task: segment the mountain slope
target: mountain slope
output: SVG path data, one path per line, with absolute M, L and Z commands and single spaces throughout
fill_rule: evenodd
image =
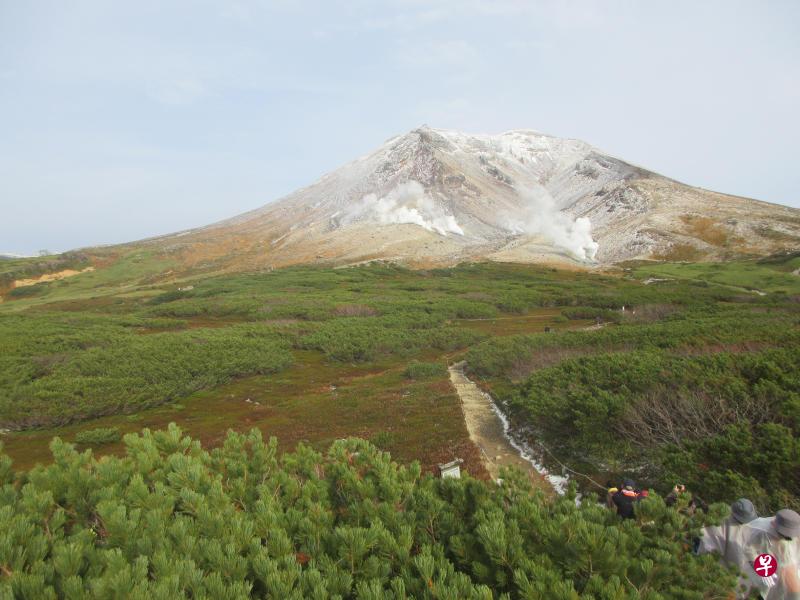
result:
M 800 246 L 800 210 L 690 187 L 607 155 L 585 143 L 520 129 L 499 135 L 472 135 L 423 127 L 391 139 L 374 152 L 348 164 L 284 198 L 256 210 L 210 226 L 146 241 L 180 254 L 189 264 L 215 264 L 239 267 L 263 267 L 310 262 L 350 263 L 375 259 L 396 260 L 419 264 L 447 264 L 482 258 L 528 262 L 553 260 L 608 263 L 637 258 L 717 259 L 735 255 L 764 254 Z

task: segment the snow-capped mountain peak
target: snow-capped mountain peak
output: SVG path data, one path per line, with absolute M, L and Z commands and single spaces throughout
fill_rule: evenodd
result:
M 423 263 L 450 263 L 479 258 L 527 261 L 552 260 L 579 261 L 589 264 L 689 251 L 712 257 L 738 246 L 741 251 L 769 251 L 800 239 L 798 210 L 692 188 L 607 155 L 585 142 L 522 129 L 494 135 L 466 133 L 423 126 L 387 140 L 381 147 L 321 177 L 318 181 L 260 209 L 208 227 L 161 239 L 182 247 L 204 248 L 204 253 L 218 254 L 214 247 L 234 243 L 249 262 L 275 265 L 313 261 L 354 262 L 378 258 Z

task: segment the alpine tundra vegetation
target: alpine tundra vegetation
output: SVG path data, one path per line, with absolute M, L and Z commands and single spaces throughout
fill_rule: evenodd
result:
M 0 503 L 0 588 L 5 597 L 390 598 L 726 598 L 737 579 L 710 556 L 694 556 L 690 549 L 702 526 L 725 517 L 728 503 L 745 495 L 763 512 L 800 505 L 800 390 L 798 340 L 800 281 L 796 253 L 706 265 L 637 262 L 601 272 L 494 263 L 416 270 L 385 262 L 342 268 L 296 267 L 254 273 L 198 274 L 178 282 L 151 275 L 165 260 L 158 254 L 118 257 L 116 266 L 31 286 L 24 294 L 7 293 L 0 308 L 0 396 L 4 449 Z M 493 395 L 515 432 L 556 473 L 562 464 L 577 472 L 566 495 L 558 497 L 516 471 L 503 472 L 501 486 L 487 478 L 483 455 L 470 439 L 446 367 L 465 360 L 468 375 Z M 654 491 L 624 523 L 596 500 L 594 482 L 629 474 Z M 689 493 L 669 507 L 660 499 L 680 481 L 709 509 L 692 511 Z M 42 258 L 4 262 L 5 277 L 36 273 Z M 462 479 L 436 479 L 436 464 L 462 458 Z
M 275 439 L 265 442 L 260 432 L 229 433 L 222 446 L 209 452 L 172 425 L 169 430 L 126 435 L 124 456 L 99 459 L 57 439 L 52 442 L 54 464 L 16 475 L 5 457 L 0 470 L 3 485 L 0 512 L 0 593 L 6 598 L 253 598 L 351 598 L 368 599 L 443 598 L 448 600 L 506 598 L 722 598 L 736 579 L 711 556 L 689 556 L 691 536 L 718 512 L 691 516 L 654 497 L 641 505 L 637 521 L 620 524 L 616 515 L 590 499 L 576 507 L 574 490 L 556 500 L 547 499 L 524 479 L 509 473 L 500 487 L 472 479 L 439 479 L 422 475 L 418 462 L 402 467 L 366 441 L 353 439 L 337 441 L 323 454 L 301 444 L 295 452 L 279 455 Z

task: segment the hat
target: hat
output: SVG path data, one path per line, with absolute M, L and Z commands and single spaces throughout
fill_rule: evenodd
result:
M 635 488 L 636 486 L 635 482 L 631 479 L 627 478 L 622 481 L 622 487 L 624 488 L 626 487 Z
M 751 501 L 745 498 L 740 498 L 731 505 L 731 514 L 736 521 L 741 524 L 748 523 L 758 517 L 758 515 Z
M 774 521 L 776 530 L 784 537 L 791 538 L 800 537 L 800 514 L 790 509 L 782 509 L 776 513 Z

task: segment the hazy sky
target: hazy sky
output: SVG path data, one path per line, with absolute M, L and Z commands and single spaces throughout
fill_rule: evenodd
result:
M 0 1 L 0 251 L 30 252 L 125 241 L 206 224 L 264 204 L 375 148 L 391 136 L 424 124 L 484 134 L 522 127 L 584 140 L 610 153 L 688 183 L 722 191 L 800 207 L 800 34 L 800 1 L 639 2 L 472 0 L 206 1 Z

